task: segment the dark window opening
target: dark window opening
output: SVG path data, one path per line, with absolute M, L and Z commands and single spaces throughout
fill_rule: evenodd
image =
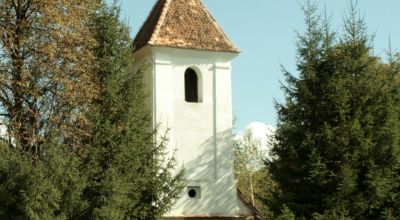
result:
M 189 68 L 185 71 L 185 100 L 188 102 L 199 102 L 198 93 L 198 77 L 196 73 L 193 69 Z
M 197 193 L 196 194 L 196 190 L 192 189 L 190 190 L 189 190 L 188 194 L 190 198 L 195 198 Z

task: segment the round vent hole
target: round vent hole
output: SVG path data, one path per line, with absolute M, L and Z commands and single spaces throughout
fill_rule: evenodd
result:
M 190 198 L 195 198 L 197 193 L 196 190 L 192 189 L 188 191 L 188 194 Z

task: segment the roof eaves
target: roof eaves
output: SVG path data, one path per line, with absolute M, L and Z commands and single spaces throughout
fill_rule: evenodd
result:
M 248 208 L 252 211 L 253 211 L 256 216 L 255 217 L 259 218 L 257 219 L 262 219 L 262 215 L 261 214 L 255 206 L 250 203 L 251 202 L 247 200 L 242 192 L 237 188 L 237 194 L 240 200 L 241 199 L 243 201 L 247 208 Z
M 177 49 L 192 50 L 202 51 L 217 52 L 225 53 L 238 54 L 241 52 L 239 51 L 228 50 L 218 49 L 208 49 L 192 47 L 185 47 L 170 45 L 166 45 L 162 44 L 152 43 L 147 45 L 156 47 L 165 48 L 173 48 Z
M 135 37 L 133 42 L 134 46 L 134 51 L 137 51 L 149 43 L 150 39 L 153 37 L 156 27 L 159 22 L 161 14 L 164 8 L 165 4 L 167 0 L 157 0 L 156 4 L 153 7 L 149 13 L 146 20 L 144 21 Z

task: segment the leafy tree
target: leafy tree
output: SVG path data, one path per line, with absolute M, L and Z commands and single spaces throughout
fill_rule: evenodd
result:
M 299 36 L 297 68 L 299 72 L 298 78 L 286 71 L 287 84 L 283 86 L 286 96 L 286 103 L 277 105 L 279 118 L 275 144 L 273 150 L 275 160 L 268 163 L 270 170 L 280 189 L 275 195 L 275 199 L 271 205 L 276 211 L 284 203 L 298 216 L 303 216 L 310 220 L 314 212 L 314 219 L 385 219 L 389 216 L 400 218 L 399 193 L 400 164 L 399 131 L 399 84 L 398 79 L 399 73 L 396 62 L 384 65 L 380 59 L 371 55 L 370 39 L 365 33 L 365 25 L 363 19 L 358 19 L 354 4 L 350 4 L 349 16 L 345 18 L 344 33 L 339 39 L 330 30 L 328 22 L 316 15 L 317 8 L 309 3 L 305 13 L 307 29 L 306 33 Z
M 173 176 L 175 161 L 167 156 L 166 147 L 167 138 L 163 138 L 159 143 L 155 141 L 155 133 L 152 129 L 152 122 L 143 88 L 142 69 L 135 73 L 131 71 L 133 57 L 132 40 L 129 35 L 130 31 L 126 24 L 120 21 L 120 8 L 115 1 L 111 7 L 103 3 L 99 11 L 95 16 L 93 22 L 93 31 L 98 44 L 95 49 L 95 53 L 99 83 L 100 94 L 95 106 L 96 110 L 93 115 L 94 127 L 89 153 L 86 165 L 90 181 L 85 193 L 86 197 L 90 204 L 83 218 L 107 219 L 154 219 L 159 217 L 167 211 L 181 192 L 180 182 L 182 178 L 181 172 Z
M 235 174 L 238 184 L 239 189 L 248 196 L 251 200 L 253 205 L 255 204 L 254 197 L 254 174 L 262 167 L 264 155 L 262 153 L 260 140 L 253 137 L 251 130 L 246 130 L 240 139 L 236 139 L 234 143 L 234 162 Z
M 261 213 L 265 217 L 271 216 L 271 213 L 268 208 L 262 201 L 265 200 L 271 199 L 271 194 L 275 189 L 276 185 L 272 179 L 268 170 L 263 166 L 267 152 L 262 150 L 263 147 L 260 140 L 255 137 L 254 136 L 251 130 L 246 130 L 241 136 L 237 136 L 234 140 L 234 166 L 235 176 L 238 188 L 243 194 Z
M 56 133 L 62 134 L 64 141 L 72 143 L 78 149 L 81 137 L 87 134 L 88 122 L 83 113 L 90 107 L 91 99 L 97 94 L 95 84 L 92 49 L 95 43 L 88 26 L 89 19 L 96 7 L 96 0 L 69 1 L 55 0 L 42 1 L 38 0 L 2 0 L 0 4 L 0 100 L 1 122 L 7 126 L 10 137 L 9 144 L 15 146 L 22 151 L 30 153 L 35 160 L 39 160 L 43 151 L 42 145 Z
M 54 0 L 43 1 L 35 0 L 2 0 L 0 4 L 0 115 L 1 129 L 6 128 L 7 132 L 2 131 L 0 145 L 0 219 L 73 219 L 88 206 L 82 199 L 83 191 L 87 182 L 80 169 L 81 159 L 75 156 L 83 149 L 82 136 L 87 136 L 90 125 L 85 114 L 91 107 L 92 99 L 97 95 L 96 80 L 93 69 L 93 49 L 95 42 L 88 23 L 97 6 L 97 0 L 68 1 Z
M 2 122 L 8 129 L 6 136 L 2 133 L 0 143 L 0 219 L 156 219 L 166 212 L 180 193 L 181 171 L 174 175 L 174 159 L 168 157 L 165 148 L 167 139 L 164 137 L 156 143 L 142 85 L 142 72 L 131 73 L 132 51 L 128 27 L 119 21 L 119 8 L 115 4 L 111 7 L 97 0 L 71 1 L 51 0 L 47 1 L 29 0 L 13 1 L 0 1 L 0 106 Z

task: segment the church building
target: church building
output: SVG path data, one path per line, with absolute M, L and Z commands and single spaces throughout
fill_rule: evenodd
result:
M 239 50 L 228 38 L 207 9 L 201 0 L 158 0 L 134 40 L 135 52 L 135 61 L 138 67 L 143 64 L 147 65 L 144 75 L 146 89 L 149 96 L 149 103 L 152 111 L 153 125 L 160 131 L 168 130 L 169 142 L 168 149 L 175 154 L 178 164 L 178 168 L 183 167 L 185 171 L 185 187 L 180 198 L 164 218 L 171 219 L 255 219 L 259 218 L 257 210 L 246 201 L 237 189 L 235 182 L 233 168 L 232 108 L 231 61 L 239 54 Z

